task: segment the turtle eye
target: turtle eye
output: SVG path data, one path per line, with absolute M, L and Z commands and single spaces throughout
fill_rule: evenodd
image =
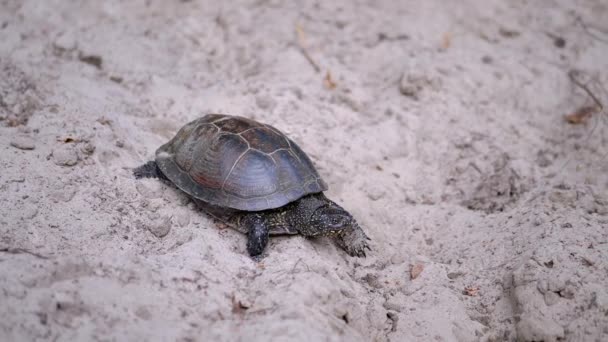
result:
M 327 223 L 327 226 L 331 229 L 340 229 L 347 225 L 349 223 L 349 219 L 346 215 L 335 214 L 330 216 Z
M 316 211 L 312 221 L 314 226 L 323 231 L 324 232 L 320 234 L 327 234 L 332 232 L 336 232 L 342 230 L 346 228 L 350 225 L 351 220 L 351 216 L 346 212 L 343 209 L 329 206 L 325 206 L 320 208 Z

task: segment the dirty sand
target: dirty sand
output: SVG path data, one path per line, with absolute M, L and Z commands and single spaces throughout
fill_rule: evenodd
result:
M 596 103 L 568 77 L 571 70 L 604 103 L 608 103 L 608 3 L 604 1 L 326 1 L 103 1 L 0 1 L 0 340 L 5 341 L 304 341 L 608 341 L 608 114 L 597 111 L 570 125 L 563 116 Z M 372 239 L 372 252 L 364 259 L 350 257 L 326 239 L 272 238 L 262 263 L 246 256 L 244 235 L 219 226 L 198 210 L 186 196 L 154 180 L 134 181 L 130 169 L 152 158 L 155 149 L 187 122 L 206 113 L 228 113 L 257 119 L 282 129 L 309 154 L 330 187 L 328 195 L 351 211 Z

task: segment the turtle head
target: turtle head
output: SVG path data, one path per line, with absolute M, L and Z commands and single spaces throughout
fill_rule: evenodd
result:
M 300 233 L 307 236 L 333 236 L 341 234 L 345 230 L 351 227 L 354 218 L 345 210 L 339 207 L 328 205 L 320 207 L 314 211 L 307 225 L 300 230 Z

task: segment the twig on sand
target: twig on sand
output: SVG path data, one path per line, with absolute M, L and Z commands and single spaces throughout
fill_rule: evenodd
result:
M 599 111 L 603 111 L 603 106 L 601 102 L 597 97 L 589 88 L 587 85 L 582 83 L 578 77 L 579 75 L 579 71 L 575 70 L 569 70 L 568 75 L 572 82 L 579 87 L 585 91 L 592 99 L 595 103 L 599 109 Z
M 597 112 L 598 108 L 595 106 L 584 106 L 569 114 L 565 115 L 566 121 L 571 124 L 581 124 L 586 122 L 593 114 Z
M 307 47 L 305 41 L 305 34 L 302 28 L 299 24 L 296 24 L 296 29 L 298 45 L 302 53 L 307 60 L 313 67 L 317 73 L 321 73 L 321 69 L 320 67 L 308 52 Z
M 441 48 L 444 50 L 445 50 L 449 49 L 452 43 L 452 36 L 451 32 L 445 32 L 442 36 L 441 44 Z
M 45 259 L 49 259 L 49 257 L 30 251 L 26 249 L 20 248 L 2 247 L 1 249 L 0 247 L 0 252 L 3 252 L 11 254 L 29 254 L 38 258 Z
M 331 74 L 329 70 L 326 73 L 326 75 L 323 81 L 324 85 L 327 89 L 332 90 L 336 88 L 337 86 L 336 82 L 333 79 Z
M 581 18 L 580 16 L 577 16 L 575 20 L 583 29 L 588 35 L 595 39 L 604 43 L 608 43 L 608 37 L 608 33 L 594 27 L 593 28 L 594 31 L 600 32 L 605 35 L 607 36 L 606 38 L 602 37 L 601 37 L 596 33 L 595 33 L 590 30 L 590 26 L 585 23 Z
M 310 269 L 309 267 L 306 263 L 302 261 L 302 258 L 299 258 L 294 265 L 290 273 L 294 273 L 294 270 L 295 272 L 297 266 L 301 263 L 306 267 L 308 273 L 309 271 L 310 273 Z

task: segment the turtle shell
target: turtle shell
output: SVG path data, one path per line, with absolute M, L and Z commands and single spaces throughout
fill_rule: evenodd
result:
M 242 117 L 217 114 L 210 114 L 186 124 L 179 130 L 175 137 L 156 151 L 156 161 L 163 174 L 178 187 L 193 197 L 214 205 L 248 211 L 258 211 L 281 207 L 308 194 L 321 192 L 327 190 L 327 184 L 322 180 L 308 156 L 290 139 L 274 127 Z

